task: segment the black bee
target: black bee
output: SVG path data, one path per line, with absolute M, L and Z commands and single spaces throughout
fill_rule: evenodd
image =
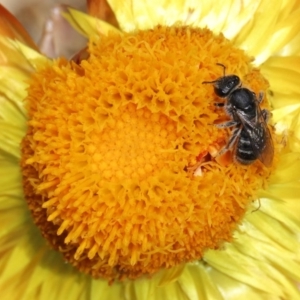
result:
M 216 125 L 218 128 L 235 127 L 232 131 L 232 133 L 226 146 L 221 150 L 220 154 L 222 154 L 226 151 L 231 149 L 234 147 L 235 158 L 237 162 L 246 165 L 253 163 L 255 160 L 259 159 L 265 166 L 270 167 L 272 164 L 274 153 L 272 138 L 267 125 L 269 115 L 269 111 L 265 109 L 261 110 L 259 106 L 263 98 L 263 93 L 259 93 L 258 99 L 255 94 L 255 93 L 248 89 L 243 87 L 240 78 L 236 75 L 225 75 L 225 66 L 221 64 L 217 64 L 223 67 L 223 76 L 213 81 L 204 81 L 203 84 L 213 84 L 215 94 L 222 98 L 226 98 L 226 103 L 216 103 L 217 106 L 224 107 L 226 112 L 232 119 L 229 121 Z

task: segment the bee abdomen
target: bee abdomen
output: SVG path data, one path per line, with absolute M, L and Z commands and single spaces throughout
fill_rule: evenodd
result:
M 248 148 L 251 147 L 251 142 L 249 138 L 244 138 L 246 137 L 241 136 L 239 140 L 239 146 L 242 147 Z
M 241 135 L 237 144 L 236 152 L 235 156 L 236 155 L 235 159 L 240 163 L 246 165 L 250 164 L 258 158 L 256 153 L 253 150 L 253 149 L 250 138 L 247 136 L 246 136 L 244 131 L 242 131 Z

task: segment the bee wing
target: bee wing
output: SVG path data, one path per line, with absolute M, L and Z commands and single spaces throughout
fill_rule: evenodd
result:
M 261 125 L 264 131 L 265 142 L 262 149 L 259 154 L 259 160 L 267 167 L 271 167 L 274 155 L 274 149 L 272 137 L 270 131 L 265 121 L 264 123 L 260 123 L 263 125 Z
M 252 149 L 258 158 L 265 166 L 270 167 L 272 163 L 274 154 L 274 148 L 272 139 L 270 131 L 266 122 L 266 116 L 262 112 L 259 106 L 257 105 L 256 113 L 256 117 L 250 120 L 247 117 L 242 111 L 237 110 L 236 112 L 237 116 L 240 120 L 250 138 L 251 144 Z

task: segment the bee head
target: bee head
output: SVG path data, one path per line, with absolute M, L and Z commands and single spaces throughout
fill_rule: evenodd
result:
M 213 84 L 214 88 L 214 91 L 216 95 L 222 98 L 226 98 L 227 97 L 237 88 L 241 86 L 241 82 L 240 78 L 236 75 L 225 75 L 225 71 L 226 69 L 224 65 L 219 63 L 216 64 L 222 67 L 223 67 L 223 76 L 213 81 L 205 81 L 201 83 L 204 84 Z
M 240 86 L 241 82 L 239 77 L 235 75 L 229 75 L 227 76 L 221 77 L 214 82 L 214 90 L 217 96 L 224 98 L 229 96 L 230 93 L 238 87 Z

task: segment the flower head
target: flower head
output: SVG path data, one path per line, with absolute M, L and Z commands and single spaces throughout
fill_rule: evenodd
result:
M 118 2 L 112 1 L 109 15 L 114 25 L 119 25 L 123 32 L 101 21 L 70 10 L 65 17 L 91 39 L 84 56 L 69 61 L 63 58 L 51 61 L 16 41 L 2 39 L 2 45 L 23 57 L 24 65 L 13 66 L 7 50 L 2 51 L 9 64 L 2 67 L 10 74 L 15 74 L 14 82 L 20 84 L 20 96 L 2 88 L 6 105 L 19 106 L 13 112 L 26 115 L 28 120 L 26 129 L 24 116 L 13 125 L 14 119 L 6 115 L 5 105 L 2 116 L 8 138 L 2 147 L 2 161 L 17 175 L 20 148 L 24 195 L 35 223 L 50 246 L 62 254 L 65 260 L 75 267 L 56 265 L 68 272 L 65 277 L 48 267 L 46 272 L 73 281 L 75 276 L 83 277 L 74 290 L 78 299 L 89 292 L 92 300 L 98 291 L 107 291 L 107 299 L 124 297 L 119 294 L 123 288 L 125 297 L 142 297 L 146 290 L 155 290 L 155 297 L 163 297 L 164 292 L 194 299 L 207 291 L 207 298 L 229 298 L 232 290 L 241 292 L 241 286 L 248 295 L 299 296 L 296 285 L 298 280 L 299 256 L 297 209 L 296 198 L 300 174 L 296 167 L 299 157 L 298 128 L 299 106 L 292 81 L 289 94 L 292 104 L 286 106 L 282 101 L 290 89 L 278 93 L 279 88 L 275 83 L 277 69 L 284 68 L 288 76 L 298 58 L 277 56 L 267 59 L 268 55 L 288 51 L 289 40 L 280 33 L 287 25 L 282 20 L 276 23 L 278 42 L 260 52 L 248 44 L 256 27 L 251 31 L 246 24 L 238 34 L 231 25 L 210 17 L 205 21 L 200 10 L 193 6 L 172 5 L 167 3 L 154 6 L 157 19 L 150 9 L 143 13 L 144 6 L 135 3 L 130 10 Z M 236 162 L 237 144 L 241 138 L 237 134 L 235 143 L 232 126 L 236 126 L 240 135 L 246 124 L 238 123 L 236 115 L 215 103 L 227 103 L 218 97 L 209 83 L 222 76 L 228 74 L 236 74 L 247 89 L 253 93 L 260 121 L 273 142 L 275 154 L 271 167 L 267 167 L 258 159 L 246 165 Z M 12 257 L 11 247 L 28 243 L 32 233 L 21 238 L 17 226 L 2 234 L 2 241 L 7 247 L 2 257 Z M 0 190 L 2 196 L 14 203 L 25 213 L 21 191 L 13 194 L 11 185 Z M 33 266 L 36 271 L 46 255 L 58 255 L 40 242 L 32 249 L 38 249 Z M 273 111 L 273 125 L 267 125 L 263 109 L 269 110 L 273 107 L 281 107 Z M 32 275 L 33 288 L 26 293 L 42 298 L 36 280 Z M 200 28 L 205 24 L 215 31 L 222 30 L 233 42 L 207 28 Z M 91 14 L 98 16 L 98 5 L 90 1 Z M 250 63 L 254 60 L 236 46 L 242 46 L 251 55 L 256 55 L 255 66 Z M 20 187 L 19 176 L 7 180 Z M 254 11 L 266 8 L 263 1 L 260 7 L 246 7 Z M 30 267 L 25 259 L 19 274 Z M 15 233 L 14 244 L 4 242 Z M 249 39 L 242 40 L 243 32 L 249 30 Z M 233 119 L 235 123 L 223 128 L 217 124 L 226 124 Z M 230 138 L 233 145 L 223 152 Z M 290 195 L 286 197 L 286 186 L 290 186 Z M 286 236 L 285 242 L 277 241 L 280 236 Z M 278 264 L 278 257 L 285 261 L 285 265 Z M 161 8 L 169 13 L 162 18 Z M 299 82 L 300 75 L 296 72 L 295 82 Z M 132 23 L 127 13 L 135 15 Z M 92 281 L 92 291 L 86 288 Z M 259 65 L 263 60 L 266 64 L 259 69 Z M 113 284 L 108 288 L 105 279 Z M 283 61 L 290 64 L 283 68 Z M 288 118 L 282 111 L 289 111 Z M 255 270 L 257 279 L 251 275 Z M 80 275 L 79 270 L 88 275 Z

